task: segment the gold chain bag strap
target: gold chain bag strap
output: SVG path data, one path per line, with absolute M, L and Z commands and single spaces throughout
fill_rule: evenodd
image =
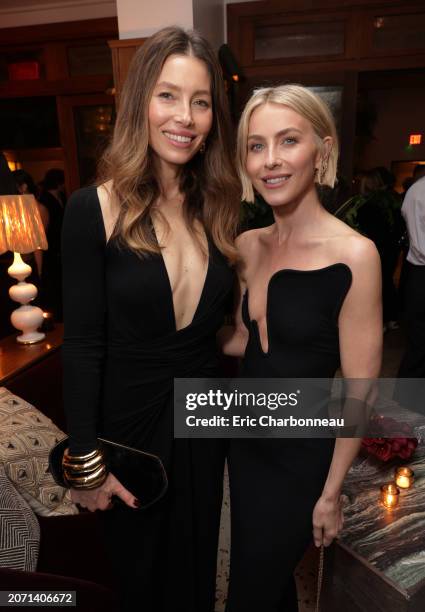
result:
M 324 545 L 322 544 L 320 548 L 319 564 L 318 569 L 317 589 L 316 598 L 315 612 L 320 612 L 320 598 L 323 580 L 324 564 Z

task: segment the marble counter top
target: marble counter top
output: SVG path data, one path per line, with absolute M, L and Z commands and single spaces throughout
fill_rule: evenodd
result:
M 409 462 L 397 458 L 387 463 L 376 460 L 372 457 L 359 457 L 347 476 L 344 486 L 344 492 L 348 498 L 344 511 L 345 520 L 344 528 L 339 541 L 386 580 L 391 582 L 398 591 L 409 597 L 425 586 L 425 425 L 414 432 L 421 441 Z M 389 510 L 382 506 L 379 501 L 380 485 L 393 480 L 395 468 L 404 465 L 409 466 L 415 472 L 415 481 L 412 488 L 406 490 L 400 489 L 400 500 L 397 508 Z

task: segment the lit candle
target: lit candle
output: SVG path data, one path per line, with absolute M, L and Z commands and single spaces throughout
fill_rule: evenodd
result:
M 406 467 L 398 467 L 395 472 L 395 481 L 398 487 L 406 489 L 412 486 L 414 479 L 414 472 L 410 468 Z
M 386 508 L 391 509 L 398 505 L 399 495 L 400 492 L 397 486 L 393 483 L 389 483 L 381 486 L 381 501 Z

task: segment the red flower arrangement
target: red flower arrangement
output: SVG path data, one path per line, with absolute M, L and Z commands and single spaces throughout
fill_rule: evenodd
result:
M 399 423 L 390 417 L 376 416 L 371 418 L 374 430 L 383 437 L 363 438 L 362 443 L 362 448 L 368 453 L 383 461 L 387 461 L 395 457 L 399 457 L 403 459 L 409 459 L 413 454 L 418 444 L 418 440 L 412 436 L 412 428 L 406 423 Z M 397 437 L 386 438 L 385 435 L 392 435 Z

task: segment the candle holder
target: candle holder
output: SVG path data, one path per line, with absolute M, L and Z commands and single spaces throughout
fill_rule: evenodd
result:
M 407 489 L 411 487 L 414 481 L 414 472 L 408 467 L 400 467 L 395 469 L 395 482 L 397 486 L 403 489 Z
M 382 503 L 387 509 L 391 509 L 395 508 L 398 504 L 400 491 L 397 486 L 393 483 L 388 483 L 381 486 L 380 490 L 381 490 L 380 498 Z

